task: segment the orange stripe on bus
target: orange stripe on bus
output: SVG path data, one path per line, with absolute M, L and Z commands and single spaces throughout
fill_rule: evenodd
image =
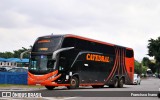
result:
M 119 72 L 121 65 L 121 57 L 120 59 L 121 55 L 121 49 L 119 49 L 119 55 L 118 59 L 119 57 L 118 62 L 119 62 L 118 65 L 118 74 L 119 76 Z
M 115 60 L 114 65 L 110 74 L 106 80 L 106 83 L 108 81 L 111 76 L 112 75 L 117 63 L 117 57 L 118 57 L 116 48 L 115 47 L 116 56 Z
M 117 56 L 117 64 L 113 74 L 111 76 L 111 80 L 115 74 L 115 72 L 116 72 L 119 65 L 119 55 L 120 53 L 118 48 L 117 53 L 118 51 Z

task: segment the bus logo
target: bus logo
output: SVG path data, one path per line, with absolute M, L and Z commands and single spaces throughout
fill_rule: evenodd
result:
M 99 62 L 97 61 L 102 62 L 110 62 L 110 57 L 109 56 L 105 56 L 96 54 L 87 54 L 86 56 L 86 60 L 95 61 L 96 61 Z

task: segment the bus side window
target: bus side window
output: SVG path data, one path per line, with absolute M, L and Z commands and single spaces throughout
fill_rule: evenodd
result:
M 76 43 L 75 47 L 77 48 L 75 49 L 84 50 L 88 50 L 88 46 L 89 48 L 88 43 L 86 40 L 84 40 L 76 39 L 75 43 Z
M 128 58 L 132 58 L 134 54 L 133 55 L 133 50 L 126 50 L 126 57 Z
M 73 38 L 65 38 L 63 43 L 62 47 L 75 47 L 75 39 Z

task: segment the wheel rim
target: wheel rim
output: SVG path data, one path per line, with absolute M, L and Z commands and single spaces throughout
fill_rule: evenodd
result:
M 119 86 L 118 85 L 118 81 L 116 79 L 115 83 L 115 87 Z
M 76 82 L 73 78 L 71 81 L 71 85 L 74 86 L 76 86 Z
M 123 80 L 122 81 L 121 79 L 120 84 L 123 85 Z
M 120 82 L 119 87 L 122 88 L 123 86 L 123 79 L 121 79 Z

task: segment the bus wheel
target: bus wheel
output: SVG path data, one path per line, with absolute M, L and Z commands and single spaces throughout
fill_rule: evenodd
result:
M 118 87 L 121 88 L 123 88 L 123 84 L 124 84 L 123 78 L 121 78 L 118 83 Z
M 74 89 L 79 87 L 79 82 L 77 77 L 72 77 L 70 80 L 70 86 L 67 86 L 68 89 Z
M 48 90 L 52 90 L 56 87 L 53 86 L 45 86 Z
M 114 81 L 113 87 L 116 88 L 118 87 L 118 79 L 116 77 Z

